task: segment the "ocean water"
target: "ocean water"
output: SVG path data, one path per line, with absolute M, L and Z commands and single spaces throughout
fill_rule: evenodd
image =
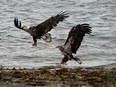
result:
M 65 41 L 67 37 L 68 33 L 72 27 L 78 24 L 85 23 L 89 23 L 92 28 L 92 35 L 94 36 L 87 35 L 85 36 L 83 41 L 79 49 L 75 55 L 73 56 L 76 56 L 80 58 L 83 63 L 80 65 L 77 62 L 73 61 L 68 61 L 66 66 L 95 66 L 101 65 L 116 64 L 116 0 L 1 0 L 0 3 L 0 66 L 11 67 L 32 67 L 30 68 L 52 65 L 56 65 L 56 64 L 61 62 L 63 56 L 59 50 L 55 48 L 56 46 L 60 44 L 64 44 Z M 49 32 L 52 34 L 53 40 L 51 43 L 47 43 L 41 40 L 38 40 L 38 47 L 34 48 L 32 46 L 33 41 L 31 36 L 27 33 L 15 27 L 13 22 L 14 18 L 14 17 L 18 17 L 21 22 L 22 20 L 22 24 L 32 25 L 36 25 L 42 22 L 48 18 L 57 14 L 63 10 L 63 11 L 67 10 L 69 14 L 69 17 L 64 21 L 59 23 L 57 27 L 56 27 L 51 31 Z

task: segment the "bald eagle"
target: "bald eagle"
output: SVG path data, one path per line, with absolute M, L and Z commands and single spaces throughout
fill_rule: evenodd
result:
M 90 34 L 91 32 L 92 31 L 90 26 L 88 25 L 90 24 L 78 24 L 78 25 L 73 27 L 70 31 L 68 35 L 67 40 L 66 40 L 64 45 L 60 45 L 56 46 L 56 48 L 60 48 L 59 49 L 64 56 L 64 57 L 61 62 L 61 64 L 65 64 L 68 60 L 72 60 L 72 59 L 76 61 L 80 64 L 82 63 L 80 59 L 73 56 L 73 53 L 76 54 L 76 52 L 80 46 L 84 36 L 86 35 L 84 34 Z
M 48 32 L 52 29 L 57 26 L 57 24 L 65 19 L 65 18 L 69 17 L 67 12 L 65 11 L 63 12 L 62 10 L 60 13 L 55 16 L 53 16 L 41 23 L 36 26 L 32 26 L 22 25 L 20 20 L 19 22 L 18 19 L 19 18 L 14 18 L 14 23 L 15 27 L 16 27 L 29 33 L 33 38 L 34 44 L 33 42 L 32 46 L 37 46 L 37 39 L 42 39 L 46 41 L 47 42 L 51 42 L 52 40 L 51 34 L 49 33 Z

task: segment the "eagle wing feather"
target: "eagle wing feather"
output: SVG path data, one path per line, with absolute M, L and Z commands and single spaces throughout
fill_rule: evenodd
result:
M 73 27 L 70 31 L 66 41 L 64 45 L 64 50 L 68 52 L 67 53 L 71 54 L 74 53 L 76 54 L 76 52 L 80 46 L 84 36 L 86 35 L 84 34 L 90 34 L 91 32 L 91 26 L 90 28 L 89 24 L 80 24 L 78 25 Z
M 55 16 L 53 16 L 41 23 L 34 27 L 36 29 L 36 33 L 41 34 L 39 33 L 44 34 L 48 32 L 53 28 L 56 26 L 57 26 L 57 25 L 61 20 L 62 22 L 65 18 L 70 17 L 66 14 L 68 14 L 66 11 L 65 12 L 61 12 Z M 40 34 L 40 36 L 41 36 L 41 35 Z

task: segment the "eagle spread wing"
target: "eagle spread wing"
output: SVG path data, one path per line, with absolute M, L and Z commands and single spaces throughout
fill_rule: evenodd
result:
M 18 21 L 18 18 L 15 18 L 14 21 L 14 25 L 18 28 L 23 30 L 29 33 L 33 36 L 40 39 L 41 37 L 42 36 L 48 32 L 53 28 L 56 26 L 57 26 L 57 25 L 61 20 L 62 22 L 65 18 L 69 17 L 67 12 L 66 11 L 62 12 L 61 12 L 55 16 L 53 16 L 41 23 L 36 26 L 33 26 L 29 27 L 29 30 L 27 26 L 22 26 L 21 21 Z
M 90 34 L 91 32 L 92 31 L 90 26 L 88 25 L 90 24 L 80 24 L 78 25 L 73 27 L 69 33 L 68 37 L 64 45 L 64 50 L 68 52 L 67 53 L 71 54 L 74 53 L 76 54 L 76 52 L 80 46 L 84 36 L 86 35 L 84 34 Z
M 57 25 L 61 20 L 62 22 L 65 18 L 70 17 L 66 14 L 68 14 L 66 11 L 65 12 L 61 12 L 55 16 L 53 16 L 41 23 L 34 27 L 36 29 L 36 33 L 40 33 L 41 31 L 41 34 L 44 34 L 48 32 L 53 28 L 56 26 L 57 26 Z M 40 34 L 40 36 L 41 36 L 41 35 Z

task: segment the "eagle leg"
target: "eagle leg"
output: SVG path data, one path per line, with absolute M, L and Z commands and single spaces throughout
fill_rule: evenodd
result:
M 43 40 L 47 42 L 51 42 L 52 40 L 51 34 L 49 33 L 45 34 L 42 38 Z
M 34 43 L 32 45 L 33 47 L 37 47 L 37 41 L 36 37 L 33 36 L 33 39 Z
M 73 57 L 72 59 L 76 61 L 80 64 L 82 64 L 81 60 L 78 58 Z
M 67 64 L 65 63 L 69 60 L 68 56 L 64 56 L 64 57 L 61 62 L 61 64 Z

